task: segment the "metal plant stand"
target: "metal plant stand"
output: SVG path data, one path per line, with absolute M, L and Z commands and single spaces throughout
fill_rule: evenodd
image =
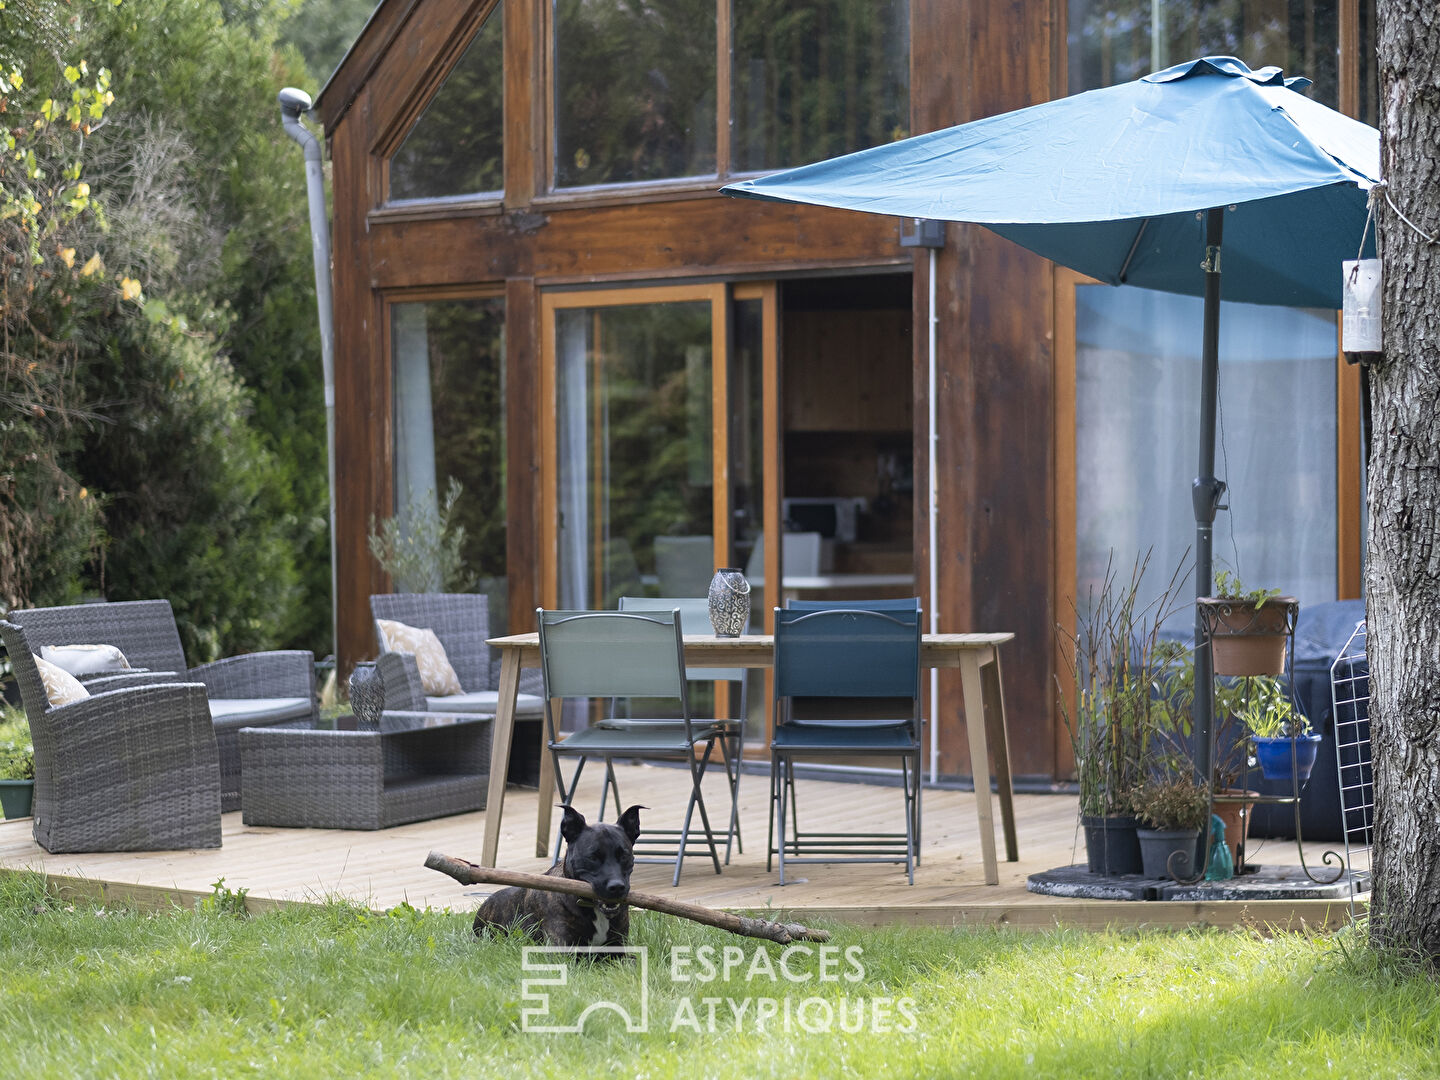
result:
M 1339 863 L 1333 876 L 1320 877 L 1313 873 L 1305 860 L 1300 807 L 1301 791 L 1305 782 L 1298 778 L 1298 740 L 1291 739 L 1291 793 L 1282 795 L 1242 794 L 1215 794 L 1213 780 L 1210 786 L 1209 810 L 1212 814 L 1216 805 L 1242 805 L 1242 822 L 1248 814 L 1248 807 L 1256 805 L 1287 805 L 1293 808 L 1296 845 L 1302 871 L 1313 882 L 1323 885 L 1335 884 L 1346 872 L 1347 864 L 1336 852 L 1326 851 L 1321 859 L 1326 867 Z M 1213 633 L 1221 616 L 1230 616 L 1230 611 L 1222 606 L 1200 605 L 1197 623 L 1203 629 L 1196 650 L 1210 650 Z M 1293 698 L 1294 638 L 1299 606 L 1294 600 L 1279 600 L 1285 607 L 1285 666 L 1292 674 L 1291 694 Z M 1213 840 L 1208 825 L 1204 832 L 1204 849 L 1195 875 L 1187 878 L 1174 873 L 1176 856 L 1185 854 L 1179 851 L 1172 855 L 1170 870 L 1178 883 L 1185 885 L 1196 884 L 1204 878 L 1209 865 Z M 1221 724 L 1211 723 L 1203 760 L 1210 764 L 1212 775 L 1217 752 L 1216 742 Z M 1235 845 L 1236 855 L 1235 873 L 1237 877 L 1245 872 L 1243 829 L 1240 842 Z M 1253 769 L 1254 754 L 1247 752 L 1246 778 Z M 1238 636 L 1260 634 L 1268 631 L 1246 629 L 1239 632 Z M 1242 778 L 1240 791 L 1246 792 L 1246 779 Z
M 1332 702 L 1336 737 L 1337 773 L 1345 850 L 1345 867 L 1351 876 L 1350 908 L 1353 917 L 1355 896 L 1370 879 L 1374 800 L 1370 731 L 1368 715 L 1370 696 L 1367 652 L 1367 622 L 1361 619 L 1332 666 L 1330 673 Z

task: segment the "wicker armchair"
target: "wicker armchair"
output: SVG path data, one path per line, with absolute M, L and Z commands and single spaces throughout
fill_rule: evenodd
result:
M 105 690 L 66 705 L 51 707 L 32 652 L 38 648 L 21 626 L 0 620 L 0 632 L 18 680 L 35 747 L 34 838 L 51 853 L 211 848 L 221 846 L 220 774 L 216 738 L 202 684 L 172 682 Z
M 240 757 L 238 734 L 241 728 L 272 725 L 313 726 L 318 718 L 313 653 L 301 650 L 263 652 L 231 657 L 188 669 L 170 603 L 162 599 L 11 611 L 9 620 L 23 627 L 35 653 L 44 645 L 105 644 L 118 646 L 138 673 L 85 680 L 88 689 L 182 681 L 203 683 L 208 700 L 220 759 L 223 811 L 240 808 Z
M 378 667 L 386 689 L 385 709 L 494 715 L 497 706 L 500 658 L 489 646 L 488 598 L 481 594 L 372 594 L 370 604 L 374 620 L 391 620 L 435 631 L 461 684 L 462 694 L 426 697 L 414 657 L 405 653 L 387 653 L 384 640 L 377 624 Z M 521 671 L 515 718 L 539 721 L 544 713 L 543 682 L 539 669 Z

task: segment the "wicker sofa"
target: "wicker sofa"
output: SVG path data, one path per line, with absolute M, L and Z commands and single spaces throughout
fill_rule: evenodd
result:
M 40 647 L 22 626 L 0 620 L 0 632 L 17 678 L 32 737 L 35 762 L 33 835 L 42 848 L 53 853 L 104 851 L 175 850 L 221 846 L 220 772 L 216 736 L 207 705 L 205 686 L 191 681 L 99 688 L 90 697 L 52 707 L 33 657 Z
M 277 725 L 310 727 L 319 719 L 312 652 L 301 650 L 262 652 L 231 657 L 191 668 L 187 666 L 170 602 L 162 599 L 11 611 L 9 620 L 23 628 L 35 654 L 45 645 L 102 644 L 118 646 L 136 672 L 86 680 L 87 689 L 98 689 L 169 682 L 203 683 L 219 754 L 222 810 L 229 812 L 240 807 L 240 767 L 239 732 L 241 728 Z

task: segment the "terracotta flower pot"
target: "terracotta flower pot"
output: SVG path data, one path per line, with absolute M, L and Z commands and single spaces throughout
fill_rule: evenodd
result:
M 1240 864 L 1240 849 L 1245 845 L 1253 804 L 1247 803 L 1216 802 L 1213 807 L 1214 814 L 1220 817 L 1225 827 L 1225 841 L 1238 868 Z M 1227 796 L 1259 796 L 1260 792 L 1252 790 L 1226 789 L 1216 793 Z
M 1204 598 L 1196 602 L 1206 609 L 1203 613 L 1210 633 L 1214 674 L 1222 676 L 1280 675 L 1284 672 L 1291 606 L 1297 603 L 1292 597 L 1278 597 L 1266 601 L 1258 607 L 1252 602 L 1218 598 Z

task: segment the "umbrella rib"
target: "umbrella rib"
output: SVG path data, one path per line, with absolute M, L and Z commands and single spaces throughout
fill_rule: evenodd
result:
M 1147 217 L 1142 220 L 1118 273 L 1118 279 L 1121 284 L 1125 284 L 1131 263 L 1151 219 Z

